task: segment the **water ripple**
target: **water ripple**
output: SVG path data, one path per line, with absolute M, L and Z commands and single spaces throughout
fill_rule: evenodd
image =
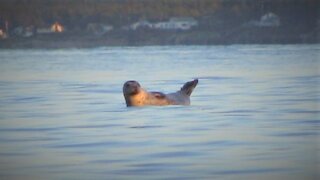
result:
M 245 169 L 231 170 L 227 170 L 217 171 L 213 172 L 213 174 L 220 175 L 229 175 L 246 174 L 257 174 L 268 173 L 285 172 L 290 172 L 295 170 L 296 169 L 282 168 L 257 168 L 255 169 Z

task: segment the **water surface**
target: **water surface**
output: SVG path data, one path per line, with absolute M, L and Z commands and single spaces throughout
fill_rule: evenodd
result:
M 319 63 L 319 45 L 235 45 L 229 46 L 107 47 L 89 49 L 27 50 L 0 50 L 0 179 L 263 179 L 267 180 L 272 179 L 319 179 L 319 84 L 320 80 Z M 179 106 L 127 108 L 122 95 L 122 85 L 127 80 L 138 80 L 142 86 L 151 91 L 175 92 L 187 81 L 199 77 L 199 83 L 192 96 L 192 106 Z

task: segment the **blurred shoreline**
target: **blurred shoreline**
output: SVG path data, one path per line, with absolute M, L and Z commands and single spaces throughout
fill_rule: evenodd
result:
M 0 49 L 28 49 L 32 48 L 45 49 L 74 48 L 89 48 L 103 46 L 141 46 L 164 45 L 218 45 L 241 44 L 312 44 L 320 42 L 320 36 L 315 32 L 302 35 L 294 33 L 290 33 L 281 29 L 274 28 L 246 29 L 242 29 L 235 31 L 228 31 L 219 34 L 208 31 L 195 30 L 182 32 L 183 31 L 152 31 L 144 29 L 138 31 L 124 32 L 115 32 L 107 33 L 102 36 L 98 36 L 72 33 L 64 33 L 52 35 L 42 35 L 26 38 L 20 37 L 16 37 L 0 40 Z
M 145 0 L 68 0 L 56 0 L 52 1 L 34 0 L 23 1 L 17 0 L 3 0 L 0 7 L 0 48 L 12 49 L 23 48 L 87 48 L 101 46 L 136 46 L 169 45 L 217 45 L 240 44 L 307 44 L 320 42 L 320 27 L 319 0 L 258 0 L 159 0 L 155 1 Z

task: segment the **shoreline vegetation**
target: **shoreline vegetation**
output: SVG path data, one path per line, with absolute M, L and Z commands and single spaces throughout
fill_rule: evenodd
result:
M 87 48 L 101 46 L 137 46 L 160 45 L 217 45 L 240 44 L 285 44 L 320 43 L 320 2 L 316 0 L 262 0 L 258 1 L 252 0 L 103 0 L 50 0 L 46 1 L 38 0 L 2 0 L 0 8 L 0 48 L 4 49 L 31 48 Z

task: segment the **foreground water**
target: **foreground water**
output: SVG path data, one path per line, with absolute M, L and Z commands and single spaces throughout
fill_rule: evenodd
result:
M 275 179 L 306 180 L 319 178 L 319 112 L 319 90 L 320 74 L 319 45 L 237 45 L 231 46 L 116 47 L 108 48 L 62 50 L 0 50 L 0 179 L 267 179 Z M 177 106 L 134 108 L 126 108 L 122 93 L 122 86 L 125 81 L 131 79 L 138 80 L 146 89 L 154 91 L 172 92 L 177 90 L 187 81 L 198 77 L 200 82 L 193 94 L 191 106 Z

